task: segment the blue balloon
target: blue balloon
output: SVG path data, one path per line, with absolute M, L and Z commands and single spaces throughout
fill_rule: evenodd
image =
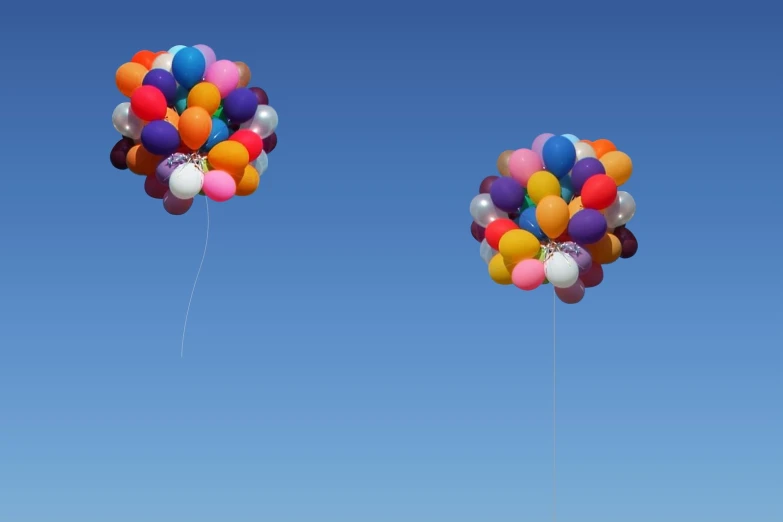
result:
M 579 142 L 579 138 L 576 136 L 572 134 L 563 134 L 562 136 L 568 139 L 573 143 L 575 144 L 575 143 Z
M 188 90 L 183 87 L 179 85 L 176 92 L 175 101 L 173 105 L 178 114 L 182 114 L 187 107 Z
M 574 165 L 576 160 L 576 151 L 573 143 L 568 138 L 561 136 L 555 136 L 547 140 L 543 147 L 542 156 L 546 170 L 552 173 L 559 179 L 567 175 Z
M 540 228 L 539 224 L 537 223 L 536 212 L 536 207 L 529 207 L 521 212 L 518 224 L 520 228 L 529 232 L 539 239 L 543 239 L 547 237 Z
M 172 74 L 179 84 L 188 90 L 201 81 L 204 75 L 206 67 L 206 60 L 203 54 L 198 49 L 191 47 L 187 47 L 178 51 L 174 56 L 172 63 Z
M 574 188 L 572 183 L 571 176 L 565 176 L 560 179 L 561 193 L 561 198 L 565 200 L 567 203 L 571 201 L 574 195 Z
M 206 143 L 203 147 L 205 151 L 208 151 L 219 143 L 229 139 L 230 133 L 228 127 L 224 121 L 218 118 L 212 117 L 212 129 L 209 137 Z

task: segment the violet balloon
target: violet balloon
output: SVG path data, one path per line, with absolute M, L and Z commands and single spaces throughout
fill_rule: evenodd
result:
M 491 187 L 493 183 L 501 177 L 493 175 L 492 176 L 488 176 L 483 179 L 480 185 L 479 190 L 479 194 L 489 194 Z
M 223 101 L 223 110 L 227 117 L 234 123 L 243 123 L 253 118 L 259 104 L 256 95 L 252 90 L 245 88 L 237 88 L 229 94 Z
M 143 129 L 141 133 L 141 141 L 144 147 L 151 153 L 156 155 L 167 156 L 175 152 L 180 147 L 180 137 L 176 127 L 164 120 L 156 120 L 148 123 Z
M 485 239 L 485 228 L 480 226 L 474 221 L 471 225 L 471 233 L 473 237 L 476 241 L 481 242 Z
M 607 225 L 605 217 L 598 210 L 590 209 L 585 209 L 576 213 L 570 220 L 568 226 L 568 234 L 573 241 L 580 245 L 588 245 L 598 242 L 604 235 L 607 229 Z
M 170 178 L 175 169 L 185 161 L 184 156 L 180 156 L 179 154 L 174 154 L 163 159 L 158 165 L 156 169 L 156 176 L 159 182 L 167 186 Z
M 164 96 L 170 106 L 174 104 L 177 98 L 177 83 L 173 75 L 168 71 L 164 69 L 151 69 L 145 76 L 143 80 L 143 85 L 148 85 L 156 87 Z
M 269 105 L 269 98 L 266 92 L 262 88 L 258 87 L 251 87 L 250 90 L 255 94 L 258 101 L 256 105 Z
M 513 179 L 508 177 L 503 177 L 495 180 L 490 189 L 490 195 L 495 206 L 501 210 L 508 212 L 518 211 L 524 200 L 525 194 L 525 190 L 520 183 Z
M 580 194 L 584 184 L 591 176 L 599 174 L 605 174 L 605 168 L 601 162 L 595 158 L 583 158 L 575 163 L 571 172 L 571 183 L 575 194 Z
M 576 262 L 579 268 L 580 275 L 585 273 L 592 267 L 592 258 L 588 250 L 573 242 L 566 242 L 561 245 L 562 250 L 570 255 Z

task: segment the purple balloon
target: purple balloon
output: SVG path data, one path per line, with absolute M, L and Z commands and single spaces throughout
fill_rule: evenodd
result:
M 264 90 L 259 87 L 251 87 L 250 90 L 255 94 L 259 105 L 269 105 L 269 99 L 267 94 Z
M 597 242 L 605 235 L 607 228 L 606 218 L 598 210 L 590 209 L 585 209 L 576 213 L 570 220 L 568 226 L 568 234 L 574 242 L 580 245 L 589 245 Z
M 485 228 L 480 226 L 474 221 L 471 225 L 471 233 L 474 239 L 479 242 L 483 241 L 485 237 Z
M 169 182 L 169 179 L 176 168 L 180 166 L 185 161 L 184 158 L 179 158 L 177 154 L 173 154 L 163 159 L 158 165 L 155 173 L 157 178 L 160 183 L 167 186 Z
M 115 168 L 121 170 L 125 170 L 128 168 L 126 159 L 128 151 L 134 146 L 134 142 L 131 138 L 124 137 L 115 144 L 111 150 L 110 155 L 110 161 Z
M 581 301 L 585 294 L 585 285 L 580 279 L 575 284 L 567 288 L 555 288 L 555 292 L 558 298 L 565 304 L 575 304 Z
M 169 214 L 176 215 L 181 215 L 186 213 L 192 206 L 193 202 L 193 198 L 185 200 L 177 198 L 169 192 L 167 191 L 163 198 L 163 207 Z
M 483 179 L 480 185 L 479 194 L 490 193 L 491 186 L 492 186 L 494 182 L 501 177 L 493 175 L 492 176 L 488 176 Z
M 173 105 L 177 98 L 177 83 L 173 75 L 169 72 L 163 69 L 151 69 L 145 76 L 143 80 L 143 85 L 150 85 L 159 89 L 166 99 L 169 105 Z
M 524 201 L 525 191 L 521 184 L 514 179 L 509 177 L 503 177 L 494 181 L 490 189 L 490 195 L 494 204 L 497 208 L 506 212 L 518 211 Z
M 566 242 L 561 245 L 562 250 L 570 255 L 576 262 L 579 268 L 579 273 L 582 274 L 586 273 L 592 266 L 592 259 L 590 254 L 587 250 L 576 243 L 572 242 Z
M 571 172 L 571 181 L 575 194 L 580 194 L 584 184 L 591 176 L 599 174 L 605 174 L 605 168 L 601 162 L 595 158 L 583 158 L 575 163 Z
M 237 88 L 229 94 L 223 101 L 223 106 L 224 114 L 234 123 L 243 123 L 253 118 L 258 106 L 258 100 L 255 93 L 251 90 L 246 88 Z
M 263 149 L 268 155 L 271 151 L 275 149 L 277 144 L 277 137 L 276 133 L 272 133 L 271 135 L 263 139 Z
M 614 234 L 621 242 L 621 255 L 620 257 L 625 259 L 633 257 L 636 253 L 638 249 L 638 240 L 632 232 L 624 226 L 615 229 Z
M 151 121 L 142 129 L 141 136 L 142 145 L 151 153 L 156 155 L 167 156 L 175 152 L 180 147 L 180 137 L 176 127 L 164 120 Z

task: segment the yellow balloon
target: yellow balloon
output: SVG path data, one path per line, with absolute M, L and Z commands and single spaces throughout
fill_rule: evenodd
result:
M 584 210 L 581 200 L 581 196 L 576 196 L 568 205 L 568 209 L 571 218 L 577 213 L 582 210 Z
M 538 255 L 541 246 L 539 240 L 531 233 L 525 230 L 519 229 L 513 229 L 504 233 L 499 242 L 499 246 L 498 250 L 507 263 L 514 265 L 525 259 L 531 259 Z
M 617 186 L 621 186 L 629 180 L 632 174 L 633 167 L 632 162 L 629 156 L 623 152 L 619 151 L 610 151 L 603 155 L 599 160 L 603 165 L 607 175 L 614 179 Z
M 247 165 L 241 178 L 237 180 L 236 196 L 248 196 L 255 192 L 258 187 L 260 180 L 260 176 L 257 170 L 251 165 Z
M 544 197 L 536 207 L 536 219 L 540 228 L 548 237 L 553 239 L 559 237 L 566 231 L 570 219 L 569 206 L 560 196 L 549 195 Z
M 549 195 L 558 196 L 561 192 L 560 184 L 557 178 L 551 173 L 547 171 L 538 171 L 531 176 L 527 183 L 527 193 L 536 205 L 545 197 Z
M 213 170 L 222 170 L 227 172 L 232 175 L 235 179 L 243 175 L 249 162 L 249 154 L 245 146 L 238 141 L 226 140 L 215 145 L 208 153 L 207 159 Z
M 622 250 L 622 246 L 620 240 L 613 234 L 607 233 L 598 242 L 586 246 L 586 248 L 590 254 L 593 262 L 601 264 L 609 264 L 614 262 L 620 257 Z
M 187 101 L 187 108 L 194 107 L 194 106 L 203 108 L 211 115 L 220 107 L 221 99 L 220 92 L 216 86 L 209 82 L 201 82 L 193 87 L 188 94 Z
M 490 261 L 488 265 L 488 271 L 492 280 L 497 283 L 503 285 L 510 285 L 512 282 L 511 272 L 507 266 L 501 254 L 496 254 Z

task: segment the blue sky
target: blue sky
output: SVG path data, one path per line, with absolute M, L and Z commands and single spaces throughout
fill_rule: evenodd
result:
M 73 6 L 16 6 L 0 19 L 0 42 L 4 48 L 0 276 L 0 521 L 79 521 L 474 522 L 537 521 L 551 518 L 552 300 L 548 290 L 526 293 L 491 283 L 469 232 L 469 201 L 504 149 L 526 147 L 542 131 L 611 139 L 634 159 L 635 174 L 627 185 L 639 208 L 630 226 L 640 241 L 638 255 L 608 267 L 605 282 L 576 306 L 558 308 L 558 520 L 586 522 L 772 521 L 783 517 L 780 501 L 781 380 L 778 245 L 782 103 L 777 30 L 771 3 L 745 2 L 742 9 L 657 4 L 644 11 L 611 5 L 402 2 L 373 6 L 369 3 L 187 4 L 167 11 L 161 3 L 110 4 L 79 15 Z M 110 112 L 123 99 L 114 86 L 114 71 L 138 50 L 207 43 L 222 57 L 246 62 L 280 116 L 279 142 L 256 195 L 211 206 L 211 243 L 191 312 L 184 360 L 179 349 L 182 320 L 203 245 L 206 217 L 202 199 L 183 217 L 170 216 L 142 191 L 142 178 L 112 169 L 107 156 L 116 139 Z

